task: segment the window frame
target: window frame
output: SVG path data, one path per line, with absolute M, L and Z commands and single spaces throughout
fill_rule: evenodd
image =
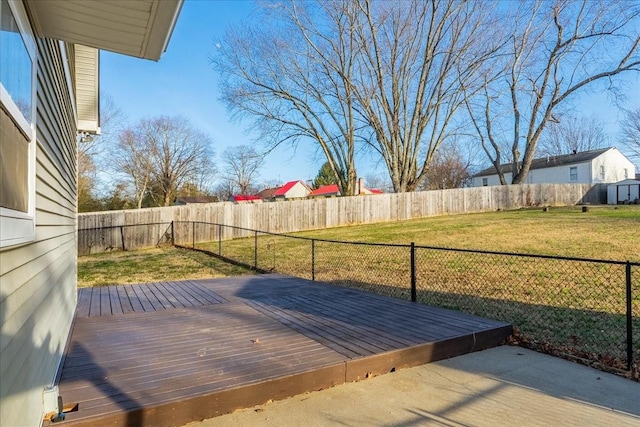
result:
M 569 167 L 569 181 L 572 182 L 578 182 L 578 167 L 576 166 L 572 166 L 574 167 Z M 575 173 L 575 174 L 573 173 L 574 171 Z
M 26 136 L 29 145 L 28 149 L 27 206 L 27 213 L 7 208 L 0 207 L 0 249 L 30 242 L 35 240 L 35 206 L 36 192 L 35 187 L 36 179 L 35 175 L 36 163 L 36 127 L 37 53 L 36 40 L 22 2 L 14 0 L 6 0 L 10 11 L 15 20 L 31 62 L 31 122 L 28 121 L 20 111 L 8 92 L 0 81 L 0 105 L 17 124 L 18 128 Z
M 488 186 L 488 178 L 482 178 L 482 186 Z

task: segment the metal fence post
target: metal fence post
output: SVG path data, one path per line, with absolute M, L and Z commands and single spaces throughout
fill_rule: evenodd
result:
M 257 272 L 258 262 L 258 232 L 256 231 L 254 231 L 254 268 Z
M 192 221 L 192 248 L 196 249 L 195 248 L 195 222 Z
M 412 241 L 410 246 L 411 252 L 410 260 L 411 278 L 411 302 L 417 302 L 416 280 L 416 276 L 415 243 Z
M 627 369 L 631 372 L 633 361 L 633 348 L 632 344 L 633 339 L 632 328 L 632 290 L 631 269 L 631 265 L 630 261 L 627 261 L 626 266 L 626 312 L 627 344 Z
M 172 219 L 171 224 L 171 242 L 172 246 L 175 246 L 175 231 L 174 222 Z
M 311 273 L 312 281 L 315 281 L 315 239 L 311 239 Z
M 222 253 L 222 224 L 218 224 L 218 255 L 221 255 Z
M 122 246 L 122 250 L 125 251 L 126 251 L 125 243 L 124 228 L 123 226 L 120 226 L 120 230 Z

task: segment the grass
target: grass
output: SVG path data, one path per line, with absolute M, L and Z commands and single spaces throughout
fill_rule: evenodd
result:
M 251 270 L 230 264 L 201 253 L 168 246 L 168 247 L 157 248 L 128 252 L 112 252 L 80 257 L 78 259 L 78 287 L 106 286 L 116 284 L 139 283 L 221 277 L 247 274 L 251 274 Z
M 546 212 L 541 209 L 527 209 L 512 211 L 433 217 L 390 223 L 361 225 L 298 233 L 294 235 L 337 240 L 408 244 L 413 241 L 417 245 L 538 254 L 616 260 L 627 260 L 640 262 L 639 232 L 640 228 L 640 206 L 626 206 L 612 207 L 598 206 L 589 208 L 588 213 L 583 213 L 579 207 L 553 208 Z

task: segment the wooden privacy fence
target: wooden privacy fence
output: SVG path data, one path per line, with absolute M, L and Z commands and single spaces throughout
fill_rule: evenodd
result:
M 606 186 L 586 184 L 527 184 L 517 185 L 467 188 L 405 193 L 310 199 L 252 204 L 235 204 L 229 202 L 78 214 L 78 254 L 86 254 L 122 249 L 129 250 L 155 246 L 171 238 L 171 222 L 204 222 L 278 233 L 285 233 L 358 224 L 396 221 L 437 215 L 471 213 L 541 206 L 561 206 L 602 203 L 606 192 Z M 207 239 L 213 236 L 195 236 L 196 240 Z M 224 239 L 242 236 L 224 235 Z

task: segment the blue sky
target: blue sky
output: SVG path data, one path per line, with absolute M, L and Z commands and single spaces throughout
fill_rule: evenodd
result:
M 167 50 L 158 63 L 106 52 L 101 52 L 101 91 L 110 95 L 133 123 L 143 117 L 162 115 L 184 115 L 199 129 L 210 135 L 214 141 L 214 150 L 218 156 L 226 147 L 253 143 L 254 137 L 245 131 L 245 123 L 233 123 L 223 104 L 218 101 L 218 76 L 208 61 L 215 48 L 215 43 L 222 38 L 227 25 L 240 21 L 251 13 L 254 4 L 248 1 L 192 0 L 184 4 Z M 260 181 L 277 180 L 283 182 L 299 179 L 305 180 L 314 178 L 323 162 L 321 155 L 317 154 L 314 147 L 301 145 L 295 150 L 290 146 L 282 146 L 267 155 Z
M 228 25 L 240 22 L 250 14 L 254 6 L 253 1 L 207 0 L 186 0 L 184 4 L 167 50 L 158 63 L 105 52 L 101 52 L 101 90 L 111 96 L 133 123 L 143 117 L 162 115 L 182 115 L 190 119 L 195 126 L 212 137 L 216 154 L 221 153 L 226 147 L 253 143 L 253 137 L 245 131 L 246 124 L 232 122 L 224 105 L 219 101 L 218 78 L 208 59 L 215 49 L 215 43 L 221 40 Z M 282 146 L 267 155 L 260 182 L 276 180 L 282 182 L 299 179 L 307 180 L 314 178 L 324 160 L 312 144 L 300 144 L 296 150 L 290 146 Z M 606 92 L 594 91 L 575 100 L 575 113 L 588 115 L 595 114 L 605 122 L 609 135 L 615 136 L 621 116 L 617 108 L 612 105 Z M 357 164 L 359 175 L 364 177 L 376 173 L 385 173 L 384 166 L 374 161 L 360 158 Z M 640 99 L 640 79 L 637 75 L 627 80 L 626 94 L 636 106 Z

